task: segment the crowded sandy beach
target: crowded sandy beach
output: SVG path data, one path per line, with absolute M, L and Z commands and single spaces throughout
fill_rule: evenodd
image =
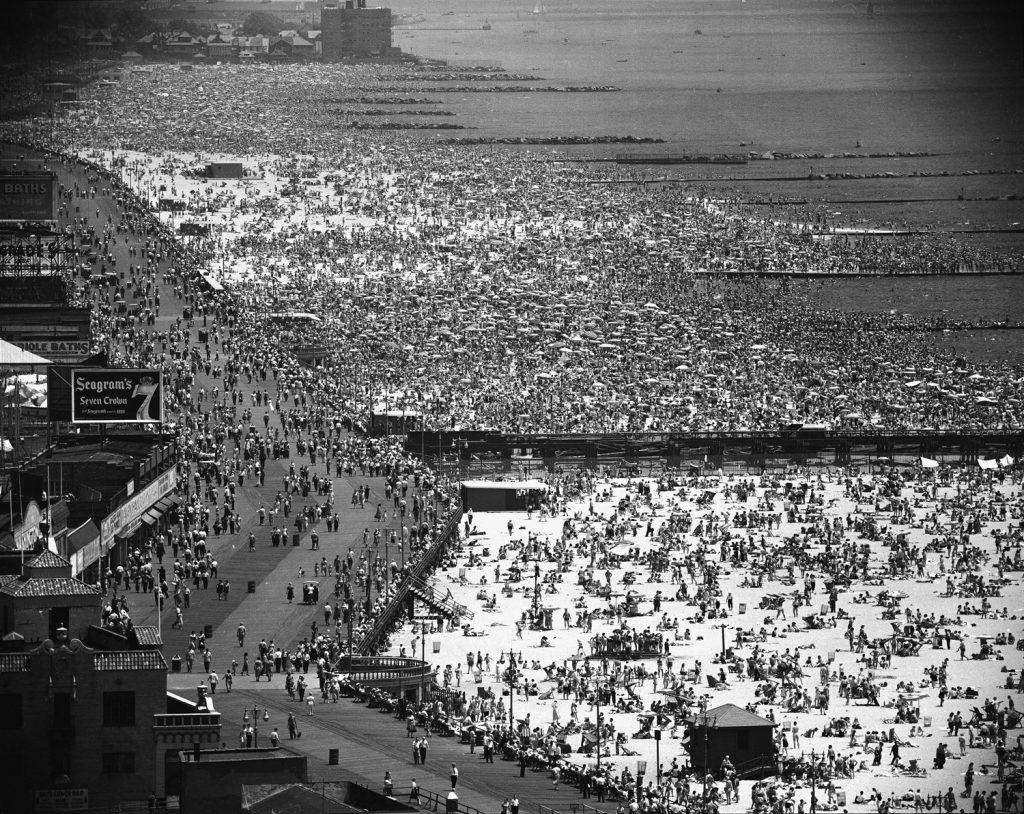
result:
M 3 122 L 3 138 L 53 150 L 55 164 L 87 163 L 90 182 L 61 189 L 61 216 L 76 239 L 99 256 L 80 295 L 93 306 L 96 344 L 114 364 L 162 368 L 169 427 L 180 443 L 183 505 L 175 529 L 102 576 L 103 588 L 139 583 L 165 596 L 177 635 L 192 623 L 183 594 L 221 552 L 277 546 L 293 534 L 318 534 L 297 582 L 312 572 L 329 592 L 322 626 L 284 640 L 271 623 L 248 634 L 271 642 L 253 671 L 208 661 L 205 668 L 280 699 L 310 685 L 308 718 L 344 721 L 349 695 L 400 708 L 411 745 L 443 733 L 464 746 L 462 772 L 496 757 L 623 812 L 1019 811 L 1024 631 L 1022 469 L 1009 454 L 952 464 L 922 457 L 905 466 L 798 468 L 726 474 L 707 465 L 686 473 L 651 465 L 648 477 L 593 462 L 544 463 L 527 512 L 482 512 L 458 501 L 462 470 L 444 477 L 396 436 L 362 435 L 374 413 L 398 413 L 415 429 L 567 433 L 771 429 L 790 424 L 853 430 L 1020 429 L 1024 369 L 934 353 L 926 339 L 940 325 L 904 314 L 870 315 L 811 309 L 768 272 L 836 274 L 1017 271 L 1021 260 L 941 236 L 901 241 L 845 236 L 815 212 L 780 219 L 694 186 L 647 190 L 599 183 L 605 171 L 523 151 L 486 154 L 413 138 L 325 128 L 316 113 L 330 95 L 410 93 L 389 66 L 197 66 L 192 71 L 141 71 L 90 90 L 81 111 L 64 120 Z M 351 638 L 367 634 L 427 551 L 444 553 L 428 584 L 460 611 L 440 621 L 405 617 L 378 654 L 424 658 L 436 669 L 437 698 L 415 709 L 360 686 L 338 664 Z M 761 721 L 774 746 L 766 767 L 726 759 L 697 772 L 691 723 L 716 731 L 720 716 Z M 234 501 L 264 483 L 270 460 L 283 470 L 274 501 Z M 97 194 L 117 201 L 120 218 L 85 227 Z M 241 162 L 244 178 L 211 180 L 202 176 L 210 161 Z M 112 245 L 145 241 L 126 269 L 107 265 Z M 104 623 L 124 631 L 133 613 L 110 604 Z M 167 569 L 154 565 L 157 545 L 174 550 Z M 297 361 L 298 347 L 320 348 L 310 365 Z M 171 298 L 183 311 L 167 319 Z
M 314 314 L 317 324 L 277 326 L 282 342 L 347 351 L 321 354 L 315 363 L 329 373 L 338 410 L 366 425 L 370 411 L 394 411 L 421 430 L 500 429 L 524 433 L 771 429 L 794 421 L 848 429 L 1003 428 L 1017 424 L 1024 373 L 1012 365 L 987 366 L 933 354 L 928 340 L 944 323 L 898 313 L 868 315 L 821 311 L 790 297 L 785 281 L 761 277 L 719 279 L 711 272 L 903 273 L 1015 268 L 1018 261 L 941 236 L 896 241 L 838 234 L 818 213 L 781 222 L 693 187 L 647 190 L 595 183 L 602 171 L 523 152 L 487 155 L 419 140 L 340 133 L 319 126 L 315 114 L 327 95 L 366 90 L 368 70 L 382 97 L 409 92 L 390 78 L 393 68 L 291 66 L 198 66 L 192 71 L 129 72 L 122 82 L 97 89 L 88 107 L 61 123 L 61 147 L 117 173 L 173 229 L 197 223 L 209 237 L 186 239 L 207 272 L 264 315 L 288 310 Z M 236 181 L 203 179 L 210 160 L 241 160 L 247 177 Z M 8 124 L 8 136 L 46 142 L 52 123 L 42 119 Z M 208 122 L 202 111 L 217 108 L 234 112 Z M 243 110 L 231 101 L 241 93 L 252 103 Z

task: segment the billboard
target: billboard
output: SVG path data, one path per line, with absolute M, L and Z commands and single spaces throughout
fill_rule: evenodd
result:
M 54 220 L 56 211 L 57 183 L 54 173 L 1 173 L 0 178 L 0 220 Z
M 73 369 L 71 379 L 71 419 L 73 423 L 158 423 L 163 421 L 162 398 L 162 380 L 160 371 L 155 369 L 82 369 Z

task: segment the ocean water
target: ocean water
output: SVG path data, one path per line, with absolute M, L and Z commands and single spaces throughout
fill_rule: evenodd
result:
M 873 4 L 822 0 L 635 0 L 550 0 L 534 3 L 524 0 L 396 0 L 393 11 L 423 19 L 394 29 L 394 43 L 407 52 L 459 65 L 489 64 L 544 79 L 532 84 L 615 85 L 619 93 L 477 93 L 436 95 L 475 136 L 638 136 L 665 139 L 661 145 L 529 149 L 573 157 L 608 156 L 618 152 L 864 152 L 917 151 L 930 157 L 753 162 L 745 166 L 657 167 L 658 175 L 701 183 L 745 199 L 783 196 L 803 200 L 845 223 L 1015 228 L 1024 218 L 1024 146 L 1024 76 L 1014 6 L 957 2 L 877 2 Z M 798 285 L 821 307 L 878 312 L 896 311 L 964 320 L 1024 320 L 1024 277 L 851 279 Z M 935 346 L 986 361 L 1024 362 L 1024 330 L 935 333 Z M 817 172 L 947 173 L 946 177 L 827 182 L 772 181 Z M 998 233 L 964 238 L 1001 251 L 1024 252 L 1022 235 Z
M 526 0 L 396 0 L 394 12 L 422 17 L 424 22 L 395 28 L 394 43 L 409 53 L 467 64 L 500 64 L 505 70 L 538 75 L 555 84 L 621 86 L 619 94 L 467 94 L 451 103 L 465 123 L 480 128 L 480 134 L 552 135 L 593 134 L 650 136 L 665 139 L 673 146 L 706 151 L 737 150 L 743 141 L 752 149 L 854 151 L 859 140 L 865 150 L 917 150 L 959 154 L 961 158 L 991 154 L 1021 156 L 1024 114 L 1018 28 L 1011 25 L 1013 8 L 994 5 L 979 13 L 966 3 L 875 3 L 869 16 L 866 3 L 817 1 L 739 0 L 692 2 L 685 0 L 548 0 L 532 4 Z

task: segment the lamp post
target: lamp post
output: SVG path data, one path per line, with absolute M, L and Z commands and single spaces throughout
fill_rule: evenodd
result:
M 707 811 L 709 790 L 708 787 L 708 778 L 710 775 L 710 769 L 708 760 L 709 744 L 709 734 L 710 728 L 716 724 L 709 719 L 705 710 L 704 717 L 704 769 L 703 792 L 703 808 L 705 812 Z
M 661 775 L 662 776 L 660 758 L 660 745 L 662 730 L 657 728 L 654 731 L 654 737 L 656 749 L 656 776 L 657 784 L 660 791 Z
M 726 661 L 726 643 L 725 632 L 727 627 L 727 623 L 721 623 L 715 627 L 717 627 L 721 630 L 721 658 L 723 665 Z
M 816 814 L 817 810 L 816 788 L 816 784 L 818 769 L 816 754 L 812 749 L 810 771 L 809 771 L 811 782 L 811 797 L 810 814 Z
M 509 696 L 510 700 L 509 707 L 509 717 L 510 729 L 515 734 L 514 703 L 514 697 L 516 685 L 518 678 L 518 670 L 515 653 L 508 651 L 509 661 L 509 666 L 507 669 L 507 679 L 509 686 Z
M 426 674 L 425 643 L 426 619 L 422 616 L 419 621 L 421 630 L 421 661 L 422 663 L 420 668 L 421 672 L 420 685 L 420 697 L 419 699 L 421 704 L 425 702 L 425 680 Z
M 540 601 L 539 586 L 540 568 L 539 559 L 535 560 L 534 575 L 535 582 L 534 591 L 534 601 L 533 605 L 535 624 L 539 609 Z
M 599 673 L 599 677 L 596 684 L 595 696 L 596 698 L 596 728 L 597 742 L 596 747 L 597 751 L 596 768 L 596 773 L 599 774 L 601 769 L 601 697 L 602 687 Z
M 455 453 L 455 462 L 458 469 L 457 473 L 458 489 L 457 493 L 460 506 L 462 502 L 461 490 L 462 482 L 462 472 L 461 457 L 463 450 L 468 447 L 468 440 L 463 438 L 457 438 L 452 441 L 452 448 Z
M 258 707 L 254 705 L 252 709 L 253 733 L 253 748 L 258 748 L 258 726 L 260 718 Z M 249 709 L 243 710 L 243 731 L 249 722 Z M 265 707 L 262 712 L 262 718 L 264 722 L 269 721 L 269 710 Z

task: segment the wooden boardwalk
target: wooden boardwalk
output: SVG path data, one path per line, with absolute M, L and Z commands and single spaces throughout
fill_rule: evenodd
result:
M 279 681 L 277 687 L 245 677 L 237 680 L 230 694 L 220 691 L 214 696 L 214 704 L 223 717 L 222 739 L 230 746 L 235 746 L 244 710 L 267 708 L 270 720 L 259 727 L 260 744 L 276 726 L 285 748 L 307 756 L 309 780 L 353 780 L 376 790 L 381 789 L 385 769 L 392 772 L 397 798 L 404 799 L 413 778 L 423 789 L 445 796 L 450 788 L 449 773 L 453 761 L 460 771 L 457 792 L 460 803 L 479 809 L 484 814 L 498 814 L 503 800 L 518 794 L 523 812 L 537 811 L 540 805 L 565 814 L 575 814 L 582 801 L 609 813 L 615 810 L 615 803 L 598 805 L 593 797 L 584 801 L 578 789 L 561 783 L 556 790 L 548 772 L 528 771 L 520 778 L 518 764 L 496 757 L 493 765 L 484 762 L 481 748 L 471 755 L 468 746 L 457 739 L 431 736 L 427 765 L 413 765 L 411 741 L 406 735 L 405 726 L 393 716 L 343 698 L 336 704 L 316 704 L 313 716 L 307 716 L 305 706 L 289 699 Z M 290 711 L 296 715 L 303 736 L 295 741 L 287 738 L 287 716 Z M 328 766 L 329 749 L 339 748 L 339 766 Z M 182 692 L 195 692 L 176 675 Z
M 199 659 L 190 674 L 184 672 L 190 632 L 211 627 L 212 668 L 221 675 L 220 691 L 212 697 L 222 716 L 222 741 L 229 747 L 237 746 L 243 713 L 254 706 L 267 709 L 271 720 L 260 725 L 259 742 L 265 745 L 272 729 L 278 728 L 284 747 L 309 756 L 309 780 L 351 779 L 380 789 L 384 771 L 391 769 L 399 796 L 415 777 L 422 788 L 445 797 L 450 787 L 448 773 L 453 761 L 460 767 L 459 801 L 486 814 L 498 814 L 503 799 L 518 794 L 524 812 L 541 805 L 569 814 L 582 798 L 576 789 L 563 786 L 556 790 L 547 772 L 529 771 L 520 779 L 518 765 L 497 758 L 494 764 L 484 764 L 482 750 L 470 755 L 468 746 L 450 738 L 432 737 L 427 766 L 414 765 L 403 722 L 344 698 L 337 704 L 316 705 L 313 717 L 285 694 L 283 672 L 257 684 L 251 675 L 236 677 L 232 693 L 226 693 L 222 675 L 247 652 L 255 653 L 262 638 L 289 649 L 309 633 L 314 619 L 323 631 L 323 602 L 333 601 L 334 577 L 319 577 L 320 603 L 314 606 L 287 602 L 286 589 L 291 582 L 299 599 L 303 580 L 313 579 L 314 565 L 324 556 L 329 563 L 353 549 L 357 561 L 363 550 L 373 556 L 372 531 L 379 526 L 385 534 L 402 523 L 394 518 L 379 522 L 373 518 L 379 503 L 390 509 L 384 498 L 384 480 L 358 474 L 336 478 L 322 462 L 310 468 L 333 479 L 340 530 L 330 534 L 319 523 L 320 550 L 310 551 L 309 531 L 302 535 L 299 546 L 292 546 L 293 520 L 304 504 L 319 501 L 316 495 L 293 497 L 293 513 L 287 520 L 288 540 L 286 547 L 272 548 L 270 524 L 259 525 L 259 506 L 270 508 L 291 464 L 309 464 L 308 456 L 267 460 L 264 487 L 249 478 L 236 491 L 236 508 L 243 521 L 236 534 L 211 535 L 207 543 L 219 566 L 217 578 L 230 580 L 231 589 L 226 601 L 217 601 L 214 578 L 207 589 L 193 587 L 181 630 L 172 628 L 174 604 L 168 600 L 160 616 L 166 658 L 182 657 L 182 672 L 168 674 L 168 689 L 191 699 L 206 675 Z M 160 276 L 173 263 L 165 258 L 156 277 L 162 306 L 153 331 L 167 331 L 181 315 L 186 304 Z M 108 219 L 121 220 L 114 196 L 98 194 L 76 213 L 100 231 Z M 249 406 L 253 425 L 259 427 L 268 408 L 253 406 L 252 395 L 257 388 L 274 393 L 274 381 L 242 378 L 238 386 L 245 399 L 237 412 Z M 151 595 L 128 591 L 130 611 L 135 624 L 158 624 L 158 614 Z M 137 261 L 128 247 L 145 243 L 123 233 L 111 247 L 118 271 Z M 90 187 L 85 170 L 57 168 L 61 183 Z M 302 739 L 287 740 L 287 718 L 289 710 L 299 717 Z M 194 392 L 223 384 L 198 368 Z M 350 504 L 355 488 L 369 485 L 371 495 L 362 508 Z M 198 346 L 198 331 L 206 326 L 200 315 L 190 330 L 192 343 Z M 235 631 L 242 622 L 248 631 L 245 646 L 239 646 Z M 340 749 L 340 765 L 328 766 L 329 749 Z M 169 546 L 162 563 L 171 574 L 173 561 Z M 363 549 L 363 529 L 371 530 L 370 548 Z M 250 530 L 257 536 L 255 551 L 247 548 Z M 400 560 L 399 552 L 386 551 L 382 542 L 379 553 Z M 270 427 L 279 426 L 279 415 L 269 412 Z M 247 593 L 248 582 L 255 582 L 255 593 Z M 309 678 L 316 685 L 314 668 Z

